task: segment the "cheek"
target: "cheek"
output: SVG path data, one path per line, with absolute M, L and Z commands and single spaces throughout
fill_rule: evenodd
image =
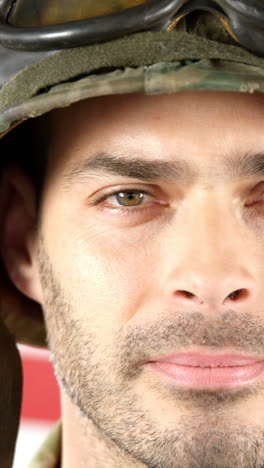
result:
M 62 288 L 70 299 L 74 309 L 75 318 L 79 319 L 83 325 L 95 331 L 97 335 L 104 336 L 104 341 L 114 335 L 130 320 L 143 309 L 155 289 L 153 276 L 157 268 L 153 267 L 156 261 L 152 242 L 147 248 L 145 242 L 140 244 L 140 236 L 133 234 L 129 240 L 127 235 L 121 235 L 113 231 L 110 234 L 109 229 L 94 230 L 88 229 L 72 232 L 56 237 L 59 241 L 54 242 L 51 255 L 52 261 L 56 268 Z

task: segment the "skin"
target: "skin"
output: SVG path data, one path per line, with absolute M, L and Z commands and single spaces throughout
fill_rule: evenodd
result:
M 187 92 L 171 95 L 145 96 L 140 94 L 97 98 L 54 111 L 44 119 L 50 140 L 47 169 L 39 216 L 36 211 L 33 189 L 29 180 L 14 170 L 5 173 L 14 194 L 10 198 L 4 227 L 3 256 L 10 276 L 19 290 L 43 306 L 52 359 L 61 390 L 63 430 L 62 467 L 153 468 L 259 468 L 264 466 L 264 376 L 232 390 L 181 388 L 141 363 L 155 357 L 183 351 L 232 352 L 264 358 L 264 319 L 263 296 L 264 258 L 264 175 L 232 179 L 223 162 L 225 156 L 239 157 L 264 150 L 264 97 L 257 94 Z M 73 165 L 105 151 L 109 153 L 126 153 L 126 158 L 138 157 L 144 160 L 181 159 L 198 168 L 200 176 L 194 181 L 181 182 L 173 180 L 143 181 L 109 173 L 66 177 Z M 134 201 L 134 214 L 121 212 L 123 208 L 115 196 L 95 205 L 95 198 L 110 192 L 131 189 L 150 192 L 141 205 Z M 240 293 L 234 299 L 230 295 L 238 289 Z

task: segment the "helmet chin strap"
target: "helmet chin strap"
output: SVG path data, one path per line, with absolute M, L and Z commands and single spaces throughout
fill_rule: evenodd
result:
M 22 395 L 22 385 L 23 381 L 21 360 L 20 355 L 14 340 L 3 321 L 0 317 L 0 405 L 0 464 L 1 468 L 12 468 L 13 464 L 13 460 L 19 424 Z

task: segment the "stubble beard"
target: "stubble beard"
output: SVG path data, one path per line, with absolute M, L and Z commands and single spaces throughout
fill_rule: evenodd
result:
M 115 450 L 116 467 L 179 468 L 264 468 L 264 426 L 243 424 L 239 419 L 235 420 L 228 417 L 228 404 L 252 397 L 253 393 L 259 394 L 258 390 L 243 391 L 237 394 L 213 393 L 202 391 L 176 391 L 172 388 L 164 390 L 164 398 L 174 398 L 175 405 L 193 405 L 193 411 L 188 410 L 174 423 L 166 426 L 153 418 L 140 404 L 139 397 L 133 390 L 135 382 L 142 377 L 141 372 L 137 367 L 128 366 L 126 358 L 132 343 L 135 343 L 133 335 L 124 337 L 117 350 L 110 352 L 102 347 L 95 333 L 84 331 L 82 322 L 76 320 L 73 308 L 55 277 L 50 260 L 45 250 L 43 241 L 40 237 L 38 256 L 42 287 L 45 294 L 43 306 L 48 336 L 48 342 L 56 376 L 66 394 L 83 415 L 84 419 L 92 423 L 105 442 L 106 450 Z M 103 351 L 106 359 L 100 361 L 100 356 Z M 136 362 L 136 352 L 133 361 Z M 155 389 L 160 392 L 160 386 Z

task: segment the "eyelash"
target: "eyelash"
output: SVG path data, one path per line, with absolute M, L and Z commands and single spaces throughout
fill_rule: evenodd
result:
M 104 201 L 116 195 L 116 196 L 121 193 L 143 193 L 143 194 L 151 197 L 154 198 L 153 194 L 145 190 L 143 190 L 136 188 L 128 188 L 120 190 L 114 191 L 104 195 L 98 199 L 94 201 L 94 205 L 98 205 Z M 117 206 L 109 207 L 107 208 L 111 210 L 112 211 L 120 212 L 125 215 L 128 214 L 128 215 L 137 214 L 142 213 L 146 211 L 148 211 L 152 208 L 142 208 L 142 203 L 137 206 L 129 208 L 120 206 L 120 208 Z
M 109 210 L 119 213 L 123 215 L 136 215 L 143 214 L 147 211 L 148 212 L 152 209 L 166 205 L 168 206 L 167 203 L 161 201 L 157 202 L 156 200 L 156 207 L 151 207 L 142 208 L 142 203 L 137 206 L 129 208 L 124 207 L 123 208 L 121 204 L 120 207 L 116 206 L 110 207 L 102 207 Z M 142 193 L 155 199 L 154 195 L 148 191 L 136 188 L 124 188 L 126 189 L 117 190 L 104 195 L 93 202 L 94 207 L 95 206 L 100 204 L 104 201 L 112 197 L 121 193 L 127 193 L 131 192 L 138 193 Z M 256 217 L 256 213 L 250 215 Z M 260 195 L 264 195 L 264 191 L 263 193 Z

